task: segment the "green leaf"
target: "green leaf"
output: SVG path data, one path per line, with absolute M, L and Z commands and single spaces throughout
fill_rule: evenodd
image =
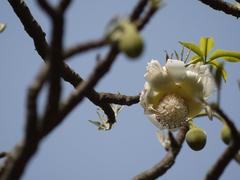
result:
M 215 60 L 212 61 L 207 63 L 213 66 L 215 68 L 220 71 L 223 78 L 226 83 L 227 77 L 228 76 L 226 71 L 222 65 L 222 64 Z
M 177 60 L 180 60 L 179 57 L 178 53 L 174 50 L 174 53 Z
M 210 53 L 214 46 L 214 39 L 210 37 L 202 37 L 200 40 L 199 45 L 200 49 L 202 52 L 204 56 L 205 61 L 206 60 L 209 53 Z
M 232 57 L 225 57 L 223 58 L 225 61 L 232 62 L 240 62 L 240 58 Z
M 199 47 L 196 45 L 192 43 L 186 42 L 179 42 L 181 45 L 189 49 L 193 52 L 197 54 L 199 57 L 203 58 L 203 54 Z
M 98 127 L 102 126 L 100 125 L 102 124 L 98 121 L 88 120 L 88 121 Z
M 235 58 L 240 59 L 240 52 L 231 51 L 227 51 L 219 49 L 215 51 L 214 51 L 211 56 L 210 55 L 209 61 L 211 61 L 221 58 L 225 59 L 227 57 L 231 57 Z

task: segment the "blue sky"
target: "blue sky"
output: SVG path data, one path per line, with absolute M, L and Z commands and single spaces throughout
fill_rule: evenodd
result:
M 88 120 L 97 120 L 97 108 L 85 98 L 83 103 L 77 107 L 53 133 L 44 140 L 38 152 L 29 165 L 22 179 L 28 180 L 55 179 L 63 180 L 68 179 L 92 179 L 117 180 L 128 179 L 158 162 L 166 153 L 157 140 L 155 135 L 156 129 L 143 114 L 143 110 L 139 104 L 124 109 L 120 114 L 114 127 L 110 132 L 99 132 Z M 148 61 L 153 58 L 159 59 L 162 64 L 165 58 L 164 50 L 171 51 L 175 50 L 180 51 L 181 47 L 177 41 L 189 41 L 197 43 L 201 36 L 214 36 L 216 48 L 239 51 L 240 33 L 240 23 L 238 19 L 220 12 L 215 11 L 197 1 L 191 0 L 180 1 L 168 0 L 164 8 L 159 11 L 142 33 L 146 43 L 146 47 L 142 56 L 135 61 L 129 61 L 123 54 L 118 57 L 111 70 L 100 82 L 96 88 L 97 91 L 120 93 L 128 95 L 136 95 L 142 90 L 144 82 L 143 75 Z M 26 91 L 43 62 L 35 51 L 32 40 L 26 34 L 22 26 L 7 1 L 0 1 L 0 22 L 8 23 L 6 31 L 0 35 L 0 51 L 1 55 L 0 78 L 1 85 L 0 94 L 0 151 L 5 151 L 13 148 L 16 143 L 20 141 L 23 135 L 26 110 L 25 109 Z M 86 0 L 82 1 L 73 1 L 67 13 L 64 44 L 68 47 L 81 42 L 102 37 L 106 25 L 113 16 L 118 15 L 127 16 L 136 3 L 136 0 L 122 1 L 105 0 L 99 1 Z M 211 121 L 203 118 L 195 120 L 197 124 L 207 132 L 208 138 L 206 147 L 201 152 L 194 152 L 185 144 L 174 166 L 161 178 L 165 180 L 179 179 L 193 179 L 198 180 L 203 179 L 207 171 L 226 147 L 219 138 L 219 132 L 222 126 L 217 120 Z M 240 116 L 239 107 L 240 95 L 237 81 L 240 77 L 239 64 L 227 64 L 226 68 L 229 73 L 228 81 L 222 87 L 222 107 L 235 122 L 238 128 Z M 104 55 L 106 48 L 72 58 L 68 63 L 74 69 L 83 77 L 87 78 L 95 64 L 96 54 Z M 35 1 L 27 1 L 32 12 L 47 34 L 48 40 L 50 32 L 50 22 L 45 14 L 40 10 Z M 240 177 L 239 166 L 232 160 L 220 180 L 236 179 Z M 64 83 L 63 97 L 73 90 L 69 84 Z M 39 109 L 41 112 L 46 94 L 43 92 L 39 99 Z

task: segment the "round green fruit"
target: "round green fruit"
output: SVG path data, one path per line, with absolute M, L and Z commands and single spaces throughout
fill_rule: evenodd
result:
M 196 151 L 202 150 L 204 147 L 206 143 L 207 137 L 206 133 L 201 129 L 199 128 L 193 128 L 189 130 L 186 135 L 186 139 L 187 143 L 190 147 L 192 149 Z
M 230 143 L 231 139 L 231 131 L 229 127 L 225 124 L 221 130 L 221 139 L 222 139 L 224 143 L 228 145 Z
M 135 27 L 129 26 L 125 26 L 124 31 L 122 35 L 119 39 L 118 46 L 120 50 L 121 51 L 126 54 L 129 58 L 135 58 L 141 55 L 142 52 L 144 48 L 144 43 L 142 38 L 140 34 L 136 29 Z

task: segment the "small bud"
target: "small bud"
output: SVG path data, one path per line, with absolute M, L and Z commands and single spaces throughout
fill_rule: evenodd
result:
M 186 139 L 187 143 L 190 147 L 192 149 L 196 151 L 198 151 L 204 148 L 204 147 L 206 143 L 207 138 L 206 134 L 202 129 L 198 128 L 193 128 L 189 130 L 186 135 Z
M 230 143 L 231 139 L 231 131 L 229 127 L 225 124 L 224 124 L 223 128 L 221 130 L 221 139 L 222 139 L 224 143 L 228 145 Z

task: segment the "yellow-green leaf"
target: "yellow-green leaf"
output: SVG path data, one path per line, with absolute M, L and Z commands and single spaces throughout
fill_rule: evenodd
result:
M 202 61 L 204 61 L 202 58 L 197 55 L 193 56 L 192 56 L 190 60 L 191 63 L 195 62 L 196 63 Z
M 210 53 L 214 46 L 214 39 L 211 37 L 202 37 L 200 40 L 199 45 L 200 49 L 202 52 L 204 56 L 205 61 L 207 57 L 209 53 Z
M 225 61 L 232 62 L 240 62 L 240 58 L 232 57 L 225 57 L 223 58 Z
M 240 52 L 231 51 L 227 51 L 219 49 L 215 51 L 214 51 L 211 56 L 210 55 L 209 61 L 213 61 L 213 60 L 221 58 L 232 57 L 240 59 Z
M 180 44 L 189 49 L 200 57 L 203 58 L 203 54 L 199 47 L 196 45 L 192 43 L 186 42 L 179 42 Z
M 219 70 L 220 70 L 222 76 L 225 82 L 226 82 L 228 74 L 227 76 L 227 72 L 222 65 L 222 64 L 215 60 L 212 61 L 207 63 L 213 66 L 215 68 Z

